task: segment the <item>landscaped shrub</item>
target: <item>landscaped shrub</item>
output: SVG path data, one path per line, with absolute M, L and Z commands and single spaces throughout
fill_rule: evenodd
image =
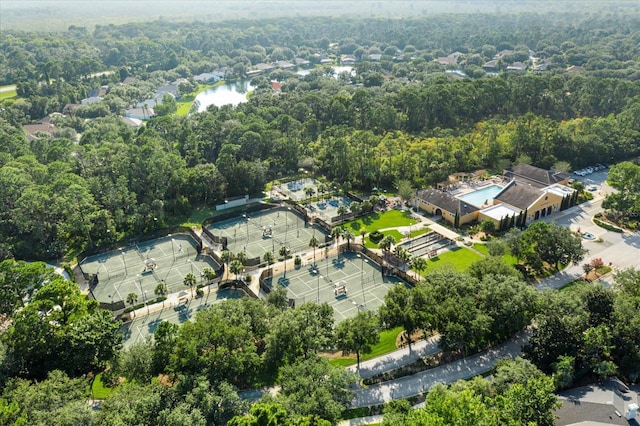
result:
M 370 241 L 374 243 L 378 243 L 384 238 L 384 234 L 381 232 L 376 230 L 370 233 L 369 232 L 369 237 Z
M 607 223 L 594 218 L 593 220 L 595 224 L 603 228 L 613 232 L 622 233 L 623 229 L 617 227 Z

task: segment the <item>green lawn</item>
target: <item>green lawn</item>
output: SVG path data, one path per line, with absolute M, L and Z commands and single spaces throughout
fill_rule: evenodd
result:
M 474 243 L 472 247 L 472 248 L 488 257 L 489 253 L 486 244 L 476 243 Z M 502 260 L 506 263 L 510 265 L 516 265 L 517 261 L 516 257 L 510 254 L 506 254 L 502 256 Z
M 345 229 L 349 229 L 357 235 L 358 235 L 363 228 L 367 232 L 389 228 L 412 225 L 417 223 L 416 219 L 411 219 L 409 211 L 402 211 L 393 209 L 383 213 L 373 213 L 366 216 L 350 222 L 347 222 L 344 226 Z
M 203 221 L 208 218 L 214 215 L 216 211 L 214 207 L 204 206 L 193 209 L 188 219 L 184 222 L 179 224 L 182 226 L 191 227 L 195 226 L 197 227 L 201 227 Z
M 392 329 L 380 331 L 380 339 L 379 343 L 372 347 L 372 352 L 368 354 L 361 354 L 361 362 L 389 353 L 398 349 L 396 345 L 396 339 L 399 333 L 403 331 L 402 327 L 397 327 Z M 348 366 L 356 363 L 356 357 L 342 357 L 330 360 L 330 364 L 337 366 Z
M 476 253 L 464 247 L 456 247 L 446 251 L 433 258 L 429 259 L 427 263 L 427 270 L 446 267 L 451 267 L 458 271 L 464 271 L 469 268 L 470 265 L 483 258 Z
M 390 235 L 392 235 L 396 240 L 396 242 L 400 242 L 404 237 L 399 231 L 395 230 L 390 230 L 382 232 L 385 236 Z M 368 236 L 366 236 L 365 239 L 365 247 L 372 249 L 376 249 L 379 248 L 377 243 L 371 242 Z M 357 241 L 361 241 L 361 237 L 357 234 Z
M 193 102 L 198 94 L 203 91 L 224 84 L 224 81 L 220 81 L 213 84 L 199 84 L 197 90 L 191 93 L 183 95 L 177 103 L 177 107 L 176 116 L 186 116 L 190 112 Z
M 99 373 L 94 379 L 92 383 L 92 395 L 94 399 L 104 399 L 110 395 L 114 390 L 113 388 L 105 387 L 101 379 L 102 373 Z
M 17 92 L 15 88 L 14 89 L 6 91 L 0 91 L 0 100 L 8 99 L 13 98 L 17 96 Z
M 487 256 L 489 255 L 487 246 L 485 245 L 487 244 L 475 243 L 472 246 L 473 249 Z

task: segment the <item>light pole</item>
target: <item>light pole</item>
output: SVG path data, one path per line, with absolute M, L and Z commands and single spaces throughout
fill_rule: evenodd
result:
M 149 306 L 146 302 L 146 290 L 143 290 L 143 301 L 145 304 L 147 308 L 147 312 L 148 314 L 150 313 Z
M 125 255 L 124 251 L 121 251 L 121 254 L 123 262 L 125 269 L 125 274 L 128 275 L 128 272 L 126 262 Z
M 174 245 L 175 239 L 173 238 L 171 238 L 171 242 L 172 252 L 174 262 L 176 261 L 175 250 Z
M 142 288 L 142 278 L 140 274 L 136 275 L 140 291 L 143 297 L 143 302 L 146 306 L 146 298 L 145 293 Z
M 317 284 L 317 304 L 319 304 L 320 288 L 320 279 L 322 278 L 318 271 Z
M 287 211 L 286 211 L 285 212 L 285 225 L 286 223 L 285 232 L 285 247 L 287 243 L 288 227 L 288 213 L 286 212 L 289 211 L 290 213 L 291 209 L 290 207 L 287 207 Z
M 366 261 L 368 264 L 368 260 L 363 259 L 365 258 L 359 253 L 358 252 L 357 257 L 361 259 L 361 284 L 363 300 L 363 307 L 366 307 L 366 302 L 364 288 L 364 280 L 363 276 L 364 272 L 364 262 Z
M 191 259 L 187 259 L 187 260 L 190 265 L 191 271 L 192 276 L 193 274 L 193 263 Z

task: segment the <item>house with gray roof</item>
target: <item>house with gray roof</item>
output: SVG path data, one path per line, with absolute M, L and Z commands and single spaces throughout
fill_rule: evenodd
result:
M 447 192 L 435 189 L 425 189 L 417 192 L 415 197 L 418 202 L 418 207 L 422 210 L 435 216 L 439 216 L 455 225 L 456 214 L 459 216 L 458 225 L 472 222 L 477 219 L 478 213 L 478 208 L 459 199 Z
M 506 178 L 511 179 L 540 188 L 546 187 L 555 184 L 567 185 L 568 183 L 569 175 L 563 172 L 559 172 L 540 168 L 527 164 L 518 164 L 504 171 L 503 174 Z
M 563 405 L 554 412 L 557 419 L 555 423 L 559 426 L 582 426 L 639 425 L 637 412 L 640 387 L 636 386 L 628 387 L 617 379 L 613 378 L 604 381 L 603 383 L 584 386 L 561 392 L 558 398 Z

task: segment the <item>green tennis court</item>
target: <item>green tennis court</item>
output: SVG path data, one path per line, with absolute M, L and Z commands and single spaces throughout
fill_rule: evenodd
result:
M 326 232 L 322 227 L 305 222 L 304 218 L 291 208 L 280 207 L 247 214 L 242 214 L 237 217 L 208 225 L 207 229 L 216 236 L 227 237 L 227 249 L 233 253 L 243 252 L 247 253 L 248 258 L 262 257 L 267 250 L 273 252 L 277 258 L 280 247 L 287 245 L 293 253 L 310 249 L 309 243 L 313 236 L 317 238 L 320 244 L 324 243 Z
M 144 340 L 152 336 L 159 324 L 163 321 L 168 321 L 177 324 L 181 324 L 187 321 L 193 320 L 198 312 L 209 307 L 214 304 L 230 299 L 236 299 L 246 296 L 242 290 L 232 289 L 220 289 L 220 290 L 206 294 L 204 297 L 189 300 L 186 304 L 181 304 L 174 306 L 167 306 L 160 311 L 152 312 L 148 315 L 140 316 L 124 324 L 120 329 L 123 334 L 123 346 L 127 347 L 136 343 Z
M 167 286 L 169 294 L 188 289 L 183 285 L 184 277 L 191 272 L 196 278 L 198 284 L 202 282 L 204 269 L 209 268 L 215 271 L 220 269 L 220 265 L 210 256 L 202 256 L 198 254 L 196 241 L 189 234 L 176 234 L 152 240 L 135 244 L 119 249 L 85 258 L 80 264 L 82 271 L 87 274 L 97 276 L 97 283 L 91 289 L 96 301 L 107 303 L 113 303 L 126 300 L 128 294 L 135 293 L 138 297 L 137 303 L 142 303 L 157 297 L 154 291 L 159 282 L 164 282 Z
M 396 276 L 382 276 L 380 265 L 365 257 L 355 253 L 347 252 L 338 256 L 326 257 L 322 254 L 316 252 L 316 261 L 317 267 L 314 266 L 312 256 L 307 253 L 300 268 L 285 271 L 281 269 L 274 269 L 274 276 L 266 282 L 268 286 L 281 285 L 288 289 L 289 298 L 294 299 L 296 304 L 308 302 L 327 302 L 334 310 L 336 322 L 356 315 L 359 310 L 363 309 L 375 311 L 383 304 L 384 297 L 391 288 L 396 285 L 410 285 Z M 346 293 L 342 291 L 342 287 L 346 288 Z

